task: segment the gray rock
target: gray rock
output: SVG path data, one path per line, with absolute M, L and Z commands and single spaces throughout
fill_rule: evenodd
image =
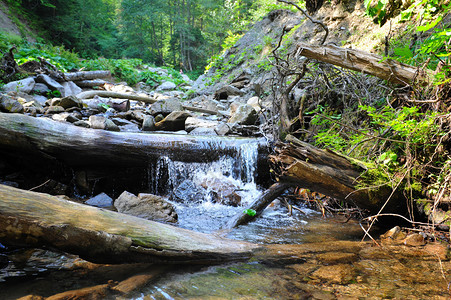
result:
M 185 121 L 185 130 L 188 132 L 200 127 L 205 128 L 215 128 L 218 124 L 218 122 L 216 121 L 212 121 L 198 118 L 192 117 L 188 117 Z
M 214 136 L 218 135 L 215 130 L 214 128 L 206 128 L 200 127 L 196 128 L 188 133 L 191 135 L 197 135 L 210 136 Z
M 187 112 L 183 111 L 176 111 L 169 114 L 169 115 L 159 122 L 155 123 L 155 126 L 157 130 L 169 131 L 173 131 L 184 130 L 185 126 L 185 121 L 188 117 L 192 116 Z
M 150 194 L 140 194 L 137 196 L 131 193 L 125 191 L 114 201 L 114 205 L 119 212 L 150 220 L 176 223 L 178 218 L 174 206 L 166 201 L 161 197 Z
M 202 188 L 203 187 L 212 195 L 215 202 L 220 203 L 225 205 L 236 206 L 240 205 L 241 201 L 241 197 L 236 191 L 240 189 L 240 187 L 236 186 L 232 181 L 226 178 L 206 177 L 201 184 Z
M 155 123 L 162 121 L 164 118 L 165 117 L 161 114 L 159 114 L 155 116 Z
M 152 116 L 146 115 L 148 116 L 145 116 L 142 126 L 142 131 L 155 131 L 156 129 L 154 117 Z
M 66 82 L 63 82 L 62 85 L 64 89 L 64 91 L 62 94 L 63 97 L 66 97 L 76 95 L 82 92 L 82 89 L 75 84 L 74 82 L 70 81 Z
M 141 123 L 143 122 L 146 115 L 144 111 L 140 110 L 133 110 L 130 114 L 131 118 Z
M 89 117 L 89 119 L 90 127 L 94 129 L 101 129 L 111 131 L 120 131 L 119 127 L 111 120 L 99 115 L 93 115 Z
M 244 92 L 234 86 L 228 85 L 221 88 L 217 91 L 216 91 L 214 95 L 214 99 L 220 100 L 221 99 L 226 99 L 230 96 L 240 96 L 244 95 Z
M 177 87 L 176 84 L 170 81 L 166 81 L 164 82 L 159 86 L 158 86 L 156 90 L 158 91 L 165 90 L 172 90 L 176 88 Z
M 219 136 L 223 136 L 229 133 L 230 132 L 230 128 L 227 124 L 223 123 L 219 123 L 215 128 L 215 131 Z
M 33 88 L 32 93 L 33 93 L 41 95 L 45 95 L 49 92 L 51 91 L 48 86 L 42 83 L 36 83 Z
M 247 104 L 251 106 L 255 109 L 256 112 L 260 112 L 262 108 L 261 107 L 259 103 L 259 97 L 255 96 L 248 99 Z
M 48 100 L 47 97 L 39 95 L 33 95 L 33 97 L 35 100 L 36 101 L 42 106 L 44 106 L 47 100 Z
M 35 84 L 35 80 L 31 77 L 27 77 L 29 78 L 21 79 L 23 80 L 9 82 L 8 84 L 4 85 L 3 90 L 6 92 L 12 92 L 16 91 L 25 93 L 29 93 L 32 91 Z
M 175 98 L 168 98 L 170 99 L 165 99 L 159 100 L 151 105 L 150 110 L 152 115 L 163 114 L 163 115 L 167 115 L 174 111 L 182 111 L 183 107 L 179 99 Z
M 85 204 L 93 206 L 105 208 L 105 207 L 109 207 L 113 206 L 113 199 L 109 196 L 103 192 L 86 201 Z
M 22 113 L 24 112 L 24 108 L 22 104 L 17 100 L 8 95 L 3 95 L 3 93 L 0 97 L 0 110 L 5 112 L 14 113 Z
M 83 120 L 79 120 L 81 121 L 77 121 L 73 123 L 73 125 L 86 128 L 90 128 L 90 124 L 87 122 Z
M 201 203 L 207 194 L 205 189 L 198 187 L 193 181 L 186 179 L 174 189 L 170 197 L 174 201 L 185 203 Z
M 61 106 L 57 105 L 53 105 L 49 107 L 48 107 L 45 112 L 46 115 L 51 114 L 58 114 L 63 112 L 66 110 Z
M 66 96 L 61 99 L 59 105 L 63 107 L 64 109 L 68 109 L 74 107 L 83 108 L 83 102 L 75 96 L 73 95 L 69 96 Z
M 54 114 L 52 117 L 52 119 L 57 121 L 74 123 L 81 120 L 75 115 L 77 114 L 66 112 L 62 112 L 64 113 Z
M 254 125 L 257 119 L 257 113 L 253 107 L 247 104 L 243 104 L 238 107 L 232 114 L 229 120 L 228 119 L 228 123 L 238 123 L 244 125 Z
M 64 87 L 59 83 L 53 79 L 49 76 L 44 74 L 39 74 L 38 76 L 37 74 L 35 81 L 39 83 L 42 83 L 46 85 L 53 91 L 57 90 L 58 91 L 60 92 L 63 97 L 64 91 Z

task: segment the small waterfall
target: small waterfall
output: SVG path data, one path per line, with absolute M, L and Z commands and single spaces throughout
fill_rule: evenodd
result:
M 198 183 L 207 176 L 225 177 L 235 181 L 239 181 L 243 185 L 249 183 L 255 185 L 255 180 L 259 150 L 263 143 L 262 139 L 236 139 L 236 143 L 231 143 L 229 137 L 227 145 L 219 139 L 213 139 L 205 143 L 205 148 L 216 149 L 232 148 L 228 154 L 220 156 L 216 161 L 204 163 L 205 162 L 191 162 L 177 161 L 165 156 L 160 157 L 157 161 L 149 164 L 148 169 L 148 185 L 150 192 L 159 194 L 167 195 L 181 183 L 185 180 L 191 180 Z M 198 160 L 193 157 L 193 161 Z

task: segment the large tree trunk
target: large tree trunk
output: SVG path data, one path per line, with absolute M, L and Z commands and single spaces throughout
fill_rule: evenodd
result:
M 155 161 L 163 155 L 177 161 L 198 162 L 216 161 L 223 155 L 237 155 L 242 144 L 257 143 L 260 148 L 260 162 L 266 160 L 266 148 L 264 139 L 212 137 L 169 134 L 147 133 L 115 132 L 93 129 L 81 128 L 68 123 L 59 122 L 46 118 L 36 118 L 18 114 L 12 114 L 0 113 L 0 150 L 7 151 L 11 153 L 21 153 L 45 156 L 49 158 L 54 158 L 65 163 L 70 166 L 87 166 L 94 165 L 99 166 L 106 165 L 125 166 L 129 167 L 142 166 Z
M 393 190 L 388 186 L 380 186 L 373 188 L 358 189 L 359 179 L 367 170 L 365 166 L 329 150 L 322 150 L 288 135 L 286 139 L 287 143 L 279 144 L 274 155 L 270 155 L 270 159 L 276 174 L 279 178 L 281 182 L 286 182 L 321 193 L 334 198 L 354 204 L 361 208 L 376 212 L 380 209 Z M 405 210 L 405 206 L 403 202 L 397 201 L 396 197 L 392 197 L 392 199 L 387 205 L 385 211 L 392 211 L 401 212 Z
M 78 255 L 87 260 L 100 263 L 163 262 L 210 262 L 248 258 L 259 246 L 245 242 L 229 240 L 207 234 L 200 233 L 127 215 L 59 199 L 53 196 L 13 188 L 0 184 L 0 243 L 22 246 L 39 247 L 45 246 Z
M 355 49 L 343 48 L 334 45 L 316 46 L 302 43 L 298 45 L 297 53 L 303 56 L 332 64 L 348 69 L 375 76 L 393 83 L 402 84 L 412 84 L 416 82 L 423 84 L 430 82 L 432 77 L 429 71 L 420 69 L 416 67 L 398 62 L 391 59 L 385 59 L 381 56 Z

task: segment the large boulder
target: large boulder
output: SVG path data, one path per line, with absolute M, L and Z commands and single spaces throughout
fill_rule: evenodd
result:
M 43 74 L 39 74 L 38 76 L 37 74 L 35 81 L 39 83 L 42 83 L 46 85 L 53 91 L 59 91 L 62 96 L 64 95 L 64 87 L 59 83 L 55 80 L 50 77 L 50 76 Z
M 29 93 L 32 91 L 35 84 L 35 80 L 31 77 L 17 81 L 13 81 L 8 83 L 9 84 L 4 85 L 3 90 L 6 92 L 14 92 L 14 91 L 18 92 Z
M 155 126 L 157 130 L 170 131 L 175 131 L 184 130 L 185 126 L 185 120 L 192 115 L 187 112 L 183 111 L 176 111 L 171 113 L 166 117 L 162 120 L 156 123 Z
M 0 97 L 0 111 L 2 111 L 12 113 L 22 113 L 24 112 L 24 108 L 22 104 L 19 101 L 8 95 L 3 95 L 3 93 Z
M 68 109 L 74 107 L 83 108 L 83 102 L 75 96 L 73 95 L 69 96 L 67 96 L 62 98 L 60 101 L 59 105 L 63 107 L 64 109 Z
M 170 99 L 165 99 L 159 100 L 151 105 L 150 110 L 152 115 L 163 114 L 163 115 L 167 115 L 174 111 L 182 111 L 183 107 L 179 99 L 175 98 L 168 98 Z
M 244 95 L 244 92 L 237 88 L 231 85 L 226 85 L 228 86 L 225 86 L 216 91 L 214 95 L 214 98 L 218 100 L 222 99 L 226 99 L 230 96 L 240 96 Z
M 166 201 L 162 197 L 149 194 L 145 194 L 141 193 L 137 196 L 131 193 L 125 191 L 115 200 L 114 205 L 119 212 L 154 221 L 172 222 L 173 223 L 177 222 L 178 217 L 176 212 L 174 206 Z
M 75 84 L 74 82 L 70 81 L 66 82 L 63 82 L 62 84 L 64 91 L 62 94 L 63 97 L 71 96 L 76 95 L 82 92 L 82 89 Z
M 234 111 L 233 111 L 228 123 L 237 123 L 243 125 L 254 125 L 257 120 L 257 113 L 253 107 L 251 105 L 247 104 L 242 104 Z
M 164 82 L 159 86 L 158 86 L 156 90 L 158 91 L 165 90 L 172 90 L 176 88 L 177 86 L 176 84 L 170 81 L 166 81 Z

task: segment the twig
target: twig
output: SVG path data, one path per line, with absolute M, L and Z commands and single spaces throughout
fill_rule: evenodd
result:
M 48 179 L 48 180 L 41 184 L 37 186 L 30 189 L 28 190 L 31 191 L 32 191 L 41 187 L 45 185 L 52 180 L 50 179 Z

